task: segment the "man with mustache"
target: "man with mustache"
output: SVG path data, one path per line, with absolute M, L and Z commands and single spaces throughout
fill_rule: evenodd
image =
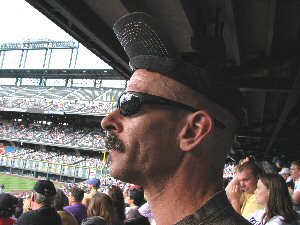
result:
M 230 204 L 222 187 L 224 163 L 233 141 L 241 115 L 241 95 L 237 89 L 228 85 L 223 81 L 217 81 L 222 75 L 209 70 L 206 66 L 200 67 L 202 58 L 193 54 L 182 57 L 171 44 L 163 30 L 153 18 L 143 13 L 132 13 L 120 19 L 114 26 L 114 30 L 120 42 L 130 59 L 129 64 L 133 71 L 131 78 L 128 82 L 126 90 L 119 98 L 117 108 L 102 120 L 102 126 L 107 132 L 106 144 L 111 156 L 110 172 L 112 176 L 123 181 L 137 184 L 143 187 L 157 224 L 167 225 L 174 224 L 237 224 L 241 225 L 249 223 L 236 213 Z

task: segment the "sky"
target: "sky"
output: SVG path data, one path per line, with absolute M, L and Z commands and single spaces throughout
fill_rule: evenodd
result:
M 65 40 L 66 41 L 74 39 L 46 17 L 24 0 L 0 0 L 0 25 L 1 29 L 0 34 L 0 43 L 21 42 L 25 40 L 48 39 L 59 41 Z M 80 45 L 79 50 L 77 63 L 75 68 L 80 69 L 110 69 L 112 68 L 105 63 L 82 45 Z M 71 50 L 54 50 L 49 69 L 50 68 L 57 69 L 68 68 L 71 52 Z M 29 51 L 27 63 L 24 68 L 28 68 L 35 69 L 42 68 L 45 50 Z M 2 69 L 18 68 L 21 55 L 21 51 L 10 51 L 5 53 L 5 58 Z

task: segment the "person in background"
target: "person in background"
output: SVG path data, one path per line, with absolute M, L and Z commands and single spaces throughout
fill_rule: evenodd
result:
M 5 193 L 5 189 L 4 191 L 5 187 L 4 184 L 1 184 L 0 193 Z
M 93 178 L 91 179 L 86 181 L 86 182 L 88 185 L 88 186 L 91 190 L 90 194 L 86 197 L 91 198 L 92 198 L 93 195 L 97 193 L 101 183 L 100 184 L 100 180 L 97 178 Z
M 236 133 L 242 113 L 242 97 L 240 91 L 231 85 L 220 70 L 211 70 L 201 55 L 196 53 L 182 54 L 173 46 L 160 22 L 145 13 L 134 12 L 124 16 L 116 22 L 113 29 L 129 58 L 129 64 L 133 73 L 127 84 L 126 91 L 120 95 L 116 108 L 102 120 L 101 126 L 107 131 L 106 140 L 106 147 L 110 152 L 111 163 L 109 169 L 113 177 L 128 183 L 133 183 L 143 187 L 157 224 L 163 225 L 204 224 L 208 225 L 249 224 L 246 220 L 236 213 L 229 203 L 223 188 L 223 171 L 225 162 Z
M 31 210 L 30 201 L 30 194 L 26 194 L 25 199 L 23 201 L 23 213 L 25 213 Z
M 81 189 L 77 187 L 74 187 L 70 190 L 68 198 L 69 202 L 69 206 L 65 206 L 63 209 L 71 213 L 75 218 L 78 224 L 80 225 L 83 219 L 87 218 L 87 208 L 86 206 L 82 204 L 82 202 L 84 195 L 84 191 Z
M 298 160 L 291 163 L 290 172 L 294 182 L 294 188 L 292 198 L 293 203 L 294 207 L 295 210 L 300 213 L 300 160 Z
M 148 219 L 148 220 L 151 225 L 156 225 L 156 223 L 153 217 L 152 212 L 150 206 L 148 202 L 147 202 L 143 204 L 138 210 L 140 214 L 144 217 Z
M 21 198 L 16 199 L 18 200 L 18 203 L 16 207 L 14 215 L 17 219 L 22 215 L 23 211 L 23 199 Z
M 114 185 L 112 185 L 112 186 L 108 188 L 108 195 L 112 200 L 113 204 L 118 215 L 120 221 L 124 221 L 126 219 L 125 214 L 125 202 L 124 197 L 122 191 L 118 186 Z
M 108 195 L 104 193 L 96 193 L 91 199 L 88 209 L 88 218 L 83 221 L 81 225 L 96 225 L 103 224 L 103 220 L 104 221 L 109 225 L 119 225 L 123 224 L 123 221 L 120 221 L 116 212 L 112 201 Z
M 280 175 L 276 174 L 265 174 L 261 175 L 258 181 L 256 193 L 257 198 L 257 202 L 265 208 L 257 211 L 251 216 L 248 218 L 249 222 L 255 225 L 287 225 L 300 224 L 299 217 L 293 209 L 292 201 L 290 196 L 288 190 L 285 180 Z
M 61 189 L 57 189 L 56 192 L 53 203 L 52 202 L 52 207 L 55 208 L 55 209 L 61 218 L 62 222 L 62 225 L 78 225 L 78 224 L 74 216 L 69 212 L 63 209 L 66 206 L 68 206 L 68 198 Z
M 31 210 L 21 215 L 18 220 L 16 224 L 19 225 L 61 225 L 61 219 L 55 209 L 51 207 L 56 193 L 56 190 L 53 183 L 49 180 L 38 180 L 34 186 L 30 198 L 30 202 Z
M 259 177 L 264 172 L 260 168 L 255 161 L 247 161 L 237 167 L 237 176 L 227 185 L 226 189 L 227 195 L 234 209 L 239 213 L 245 218 L 247 218 L 259 209 L 262 209 L 262 206 L 258 204 L 256 200 L 256 196 L 254 193 L 257 188 L 257 184 Z
M 88 197 L 84 197 L 82 201 L 82 204 L 86 206 L 87 207 L 88 207 L 90 200 L 90 198 Z
M 7 193 L 1 193 L 0 196 L 0 225 L 14 225 L 17 220 L 14 216 L 15 209 L 17 205 L 17 198 Z
M 277 174 L 279 174 L 283 177 L 286 182 L 289 182 L 291 178 L 290 176 L 290 172 L 289 168 L 283 167 L 279 173 Z
M 129 203 L 129 207 L 126 207 L 125 210 L 126 221 L 129 221 L 137 219 L 142 217 L 138 210 L 144 203 L 144 192 L 142 189 L 138 188 L 131 188 L 133 189 L 129 189 L 129 194 L 126 198 L 125 200 L 128 205 Z

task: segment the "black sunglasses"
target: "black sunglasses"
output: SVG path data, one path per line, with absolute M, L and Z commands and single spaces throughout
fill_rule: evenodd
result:
M 126 117 L 134 114 L 139 112 L 142 108 L 142 104 L 159 104 L 171 106 L 181 108 L 191 112 L 195 112 L 201 110 L 175 101 L 158 96 L 153 95 L 145 93 L 135 92 L 129 91 L 127 92 L 123 92 L 120 96 L 118 100 L 117 107 L 120 111 L 121 115 L 125 116 Z M 213 118 L 216 127 L 223 129 L 226 127 L 224 124 L 217 120 L 218 119 Z

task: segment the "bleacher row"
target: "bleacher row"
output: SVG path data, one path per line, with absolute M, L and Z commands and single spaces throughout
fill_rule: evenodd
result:
M 41 125 L 31 124 L 27 127 L 22 124 L 16 125 L 14 126 L 6 124 L 0 124 L 0 138 L 7 140 L 18 139 L 16 140 L 25 142 L 34 143 L 39 143 L 57 146 L 58 145 L 75 148 L 79 148 L 93 150 L 104 150 L 104 133 L 102 129 L 91 128 L 77 129 L 68 126 L 56 125 L 49 125 L 45 124 Z
M 55 87 L 41 87 L 27 86 L 23 87 L 9 86 L 0 86 L 0 110 L 15 111 L 20 111 L 16 109 L 21 109 L 24 111 L 31 109 L 36 109 L 44 111 L 44 113 L 48 113 L 57 111 L 64 112 L 90 113 L 105 114 L 109 113 L 115 106 L 118 98 L 123 91 L 123 89 L 101 88 L 102 89 L 92 88 L 77 88 Z
M 21 148 L 17 148 L 9 146 L 4 152 L 0 151 L 0 171 L 9 174 L 28 175 L 33 176 L 36 178 L 52 176 L 52 179 L 56 179 L 58 181 L 72 180 L 74 182 L 76 178 L 87 179 L 97 176 L 97 177 L 107 173 L 107 166 L 104 160 L 101 159 L 101 155 L 94 155 L 94 156 L 83 154 L 80 155 L 64 151 L 50 151 Z
M 36 151 L 32 149 L 18 149 L 18 150 L 11 152 L 6 153 L 2 156 L 5 156 L 17 158 L 28 159 L 47 162 L 48 163 L 56 163 L 66 165 L 73 165 L 80 166 L 84 167 L 97 168 L 101 167 L 103 162 L 102 159 L 93 157 L 85 156 L 77 156 L 71 153 L 68 154 L 66 153 L 51 152 L 45 151 Z

